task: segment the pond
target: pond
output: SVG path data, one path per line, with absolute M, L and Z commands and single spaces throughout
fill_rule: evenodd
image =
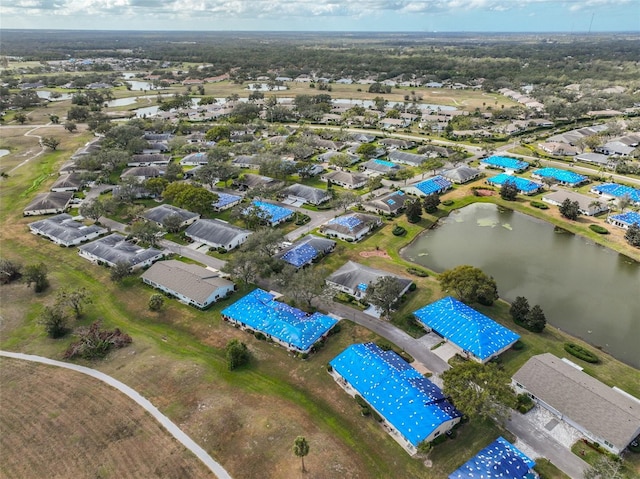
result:
M 635 367 L 640 366 L 640 264 L 615 252 L 576 235 L 557 232 L 553 225 L 517 212 L 502 210 L 492 204 L 476 203 L 456 211 L 441 221 L 440 226 L 422 234 L 401 253 L 404 258 L 439 272 L 463 264 L 476 266 L 496 279 L 500 296 L 510 302 L 518 296 L 525 296 L 531 305 L 541 304 L 549 323 L 611 353 L 615 357 Z

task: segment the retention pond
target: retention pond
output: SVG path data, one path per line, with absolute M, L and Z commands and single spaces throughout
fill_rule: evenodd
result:
M 546 315 L 548 323 L 602 348 L 617 358 L 635 367 L 640 367 L 640 264 L 626 257 L 579 236 L 557 230 L 553 225 L 521 213 L 500 209 L 494 204 L 476 203 L 456 211 L 441 221 L 439 226 L 422 234 L 401 253 L 404 258 L 438 272 L 464 264 L 476 266 L 496 279 L 500 296 L 511 303 L 517 296 L 525 296 L 531 305 L 540 304 Z

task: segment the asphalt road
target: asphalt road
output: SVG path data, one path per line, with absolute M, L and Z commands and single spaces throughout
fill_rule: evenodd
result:
M 231 479 L 231 477 L 225 469 L 217 462 L 202 448 L 186 434 L 174 423 L 167 417 L 162 414 L 153 404 L 137 392 L 125 384 L 97 370 L 69 363 L 58 361 L 43 357 L 18 353 L 4 351 L 0 351 L 0 356 L 35 362 L 43 364 L 65 368 L 90 376 L 103 382 L 115 388 L 126 395 L 142 407 L 149 413 L 176 439 L 195 455 L 220 479 Z

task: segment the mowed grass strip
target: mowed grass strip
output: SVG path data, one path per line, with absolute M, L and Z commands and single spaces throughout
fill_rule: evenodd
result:
M 3 412 L 0 416 L 0 447 L 2 462 L 0 477 L 48 477 L 52 478 L 81 477 L 212 478 L 212 474 L 194 455 L 179 443 L 139 406 L 125 395 L 95 379 L 64 369 L 12 359 L 2 358 L 0 362 L 0 384 Z

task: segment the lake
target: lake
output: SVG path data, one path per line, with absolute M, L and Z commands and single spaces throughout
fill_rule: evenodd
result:
M 556 232 L 553 225 L 517 212 L 500 210 L 493 204 L 476 203 L 451 213 L 449 217 L 442 220 L 437 228 L 425 232 L 401 252 L 404 258 L 438 272 L 464 264 L 476 266 L 496 279 L 500 296 L 507 301 L 512 301 L 518 296 L 525 296 L 531 305 L 540 304 L 546 314 L 547 322 L 609 352 L 615 357 L 635 367 L 640 367 L 640 264 L 615 252 L 576 235 Z

